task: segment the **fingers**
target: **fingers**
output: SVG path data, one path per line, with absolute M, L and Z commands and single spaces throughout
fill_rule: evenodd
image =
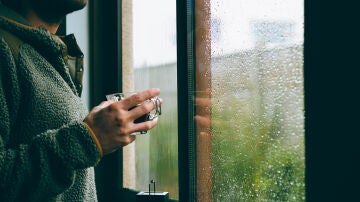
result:
M 127 110 L 130 112 L 126 113 L 126 117 L 131 119 L 134 120 L 155 109 L 160 107 L 162 103 L 162 101 L 159 97 L 159 100 L 155 102 L 156 101 L 150 101 L 150 99 L 155 97 L 159 95 L 161 91 L 157 88 L 152 88 L 132 95 L 118 102 L 112 103 L 111 105 L 111 109 L 114 110 Z
M 133 119 L 136 119 L 140 117 L 145 114 L 150 112 L 157 108 L 160 108 L 163 101 L 159 97 L 158 101 L 152 101 L 154 100 L 144 102 L 144 103 L 134 108 L 130 111 L 129 117 Z
M 156 118 L 150 121 L 148 121 L 137 123 L 135 123 L 131 125 L 131 131 L 130 131 L 131 133 L 143 131 L 147 131 L 151 129 L 156 126 L 157 122 L 158 122 L 158 118 Z
M 132 95 L 122 100 L 122 101 L 118 103 L 122 105 L 126 108 L 129 109 L 142 103 L 145 101 L 157 96 L 160 94 L 160 90 L 157 88 L 152 88 L 147 90 L 146 90 Z
M 138 119 L 141 117 L 157 108 L 160 108 L 162 101 L 159 97 L 156 102 L 150 99 L 156 97 L 160 94 L 160 90 L 157 88 L 153 88 L 129 96 L 119 101 L 113 101 L 110 103 L 105 102 L 104 105 L 108 104 L 109 111 L 116 113 L 115 117 L 116 125 L 122 128 L 122 133 L 130 134 L 134 132 L 149 130 L 156 125 L 157 121 L 149 121 L 153 118 L 147 120 L 143 119 Z

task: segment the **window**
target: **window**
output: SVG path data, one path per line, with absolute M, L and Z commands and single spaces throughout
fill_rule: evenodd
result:
M 188 0 L 184 1 L 168 0 L 143 1 L 137 0 L 124 0 L 110 5 L 96 1 L 91 2 L 90 12 L 103 18 L 93 20 L 95 25 L 90 24 L 91 34 L 98 37 L 103 32 L 101 40 L 94 41 L 91 49 L 95 52 L 91 61 L 94 67 L 108 68 L 102 71 L 95 69 L 92 75 L 98 83 L 92 84 L 95 89 L 92 96 L 97 104 L 104 99 L 104 95 L 116 91 L 137 91 L 152 87 L 159 87 L 164 101 L 163 110 L 158 126 L 152 130 L 150 135 L 139 136 L 134 144 L 128 146 L 111 157 L 105 157 L 98 169 L 97 174 L 103 177 L 98 183 L 99 196 L 106 198 L 120 190 L 133 190 L 130 197 L 134 201 L 134 195 L 139 191 L 147 190 L 150 179 L 156 179 L 158 191 L 169 191 L 171 199 L 184 201 L 305 201 L 304 113 L 303 76 L 303 43 L 304 9 L 302 0 L 278 0 L 274 1 L 258 0 Z M 122 198 L 129 195 L 121 191 Z M 105 87 L 103 80 L 109 82 Z M 116 164 L 116 159 L 122 159 Z M 119 176 L 113 174 L 119 171 Z
M 188 72 L 183 79 L 190 78 L 187 91 L 194 91 L 195 98 L 190 105 L 184 106 L 188 111 L 190 120 L 193 115 L 205 117 L 211 122 L 210 126 L 203 125 L 204 122 L 198 121 L 194 126 L 188 123 L 188 131 L 194 131 L 187 144 L 196 152 L 189 153 L 188 165 L 196 165 L 196 168 L 188 168 L 188 172 L 183 175 L 190 177 L 184 200 L 191 201 L 305 201 L 304 118 L 303 79 L 303 1 L 295 0 L 290 1 L 238 0 L 205 0 L 201 1 L 188 1 L 184 8 L 187 8 L 187 23 L 191 22 L 194 15 L 193 25 L 187 28 L 187 45 L 184 52 L 188 60 Z M 200 100 L 212 104 L 199 104 Z M 185 98 L 192 100 L 190 96 Z
M 153 178 L 156 182 L 156 190 L 169 192 L 171 198 L 178 199 L 178 137 L 177 132 L 178 128 L 177 119 L 177 74 L 176 69 L 177 65 L 176 54 L 176 0 L 158 0 L 152 1 L 131 0 L 122 2 L 123 10 L 123 57 L 123 91 L 141 91 L 151 87 L 157 87 L 161 89 L 160 97 L 164 100 L 164 105 L 157 127 L 150 131 L 150 135 L 137 136 L 136 142 L 124 148 L 123 158 L 125 162 L 123 168 L 123 187 L 138 190 L 148 190 L 148 184 Z

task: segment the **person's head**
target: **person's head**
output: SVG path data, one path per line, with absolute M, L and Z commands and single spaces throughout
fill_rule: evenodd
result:
M 36 15 L 44 21 L 50 23 L 57 23 L 61 21 L 66 15 L 74 11 L 79 10 L 85 7 L 87 3 L 87 0 L 1 0 L 4 5 L 15 10 L 20 13 L 26 15 L 29 10 L 36 13 Z

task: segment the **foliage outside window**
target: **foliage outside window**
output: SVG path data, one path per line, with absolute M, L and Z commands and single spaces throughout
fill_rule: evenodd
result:
M 206 61 L 196 66 L 201 69 L 205 62 L 209 64 L 207 71 L 200 70 L 196 80 L 206 80 L 211 88 L 211 135 L 212 143 L 208 145 L 211 149 L 211 164 L 204 164 L 202 159 L 198 159 L 198 177 L 203 170 L 211 169 L 212 180 L 205 179 L 198 181 L 198 185 L 211 182 L 212 186 L 198 194 L 198 201 L 277 201 L 305 201 L 304 117 L 303 82 L 303 1 L 295 0 L 288 1 L 280 0 L 275 1 L 255 0 L 231 0 L 225 1 L 217 0 L 205 1 L 196 1 L 196 14 L 197 20 L 202 19 L 197 25 L 196 32 L 197 47 L 209 47 L 205 49 L 211 53 L 210 58 L 202 52 L 197 52 L 197 60 Z M 203 18 L 204 12 L 208 13 L 209 29 L 211 40 L 204 40 L 203 29 L 207 29 Z M 198 147 L 198 154 L 203 152 L 203 147 Z M 209 62 L 202 57 L 208 57 Z

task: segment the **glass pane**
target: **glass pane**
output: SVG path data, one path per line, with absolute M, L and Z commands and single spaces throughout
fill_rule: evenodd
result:
M 169 192 L 171 198 L 178 199 L 178 167 L 177 104 L 176 43 L 176 0 L 156 0 L 150 1 L 132 0 L 133 24 L 132 34 L 133 46 L 133 59 L 135 90 L 140 91 L 152 87 L 157 87 L 161 89 L 160 96 L 163 100 L 162 114 L 159 119 L 158 125 L 153 129 L 147 135 L 137 136 L 135 150 L 136 182 L 135 187 L 129 187 L 142 191 L 147 191 L 149 183 L 153 178 L 156 182 L 156 190 Z
M 305 201 L 305 188 L 304 125 L 303 76 L 303 0 L 277 0 L 273 1 L 261 0 L 200 0 L 196 3 L 197 89 L 204 99 L 203 91 L 212 104 L 204 109 L 211 110 L 207 115 L 211 115 L 211 127 L 208 133 L 204 133 L 204 129 L 198 121 L 198 182 L 198 201 Z M 211 87 L 210 93 L 205 92 Z

